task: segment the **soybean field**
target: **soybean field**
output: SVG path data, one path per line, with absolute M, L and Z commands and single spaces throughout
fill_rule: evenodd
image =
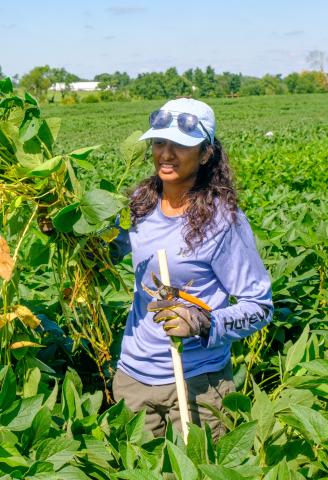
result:
M 17 95 L 8 79 L 0 82 L 0 459 L 0 479 L 114 479 L 161 480 L 172 478 L 183 480 L 213 479 L 296 480 L 328 478 L 328 413 L 327 302 L 328 230 L 327 217 L 328 95 L 323 94 L 207 99 L 217 117 L 217 134 L 229 156 L 234 170 L 240 205 L 249 218 L 261 256 L 271 276 L 275 309 L 274 320 L 271 325 L 249 338 L 232 345 L 232 358 L 236 391 L 223 399 L 224 411 L 209 406 L 225 425 L 227 433 L 215 443 L 210 430 L 191 425 L 187 445 L 170 426 L 165 437 L 154 439 L 144 431 L 144 411 L 134 414 L 121 402 L 114 404 L 111 398 L 111 381 L 133 289 L 133 272 L 129 256 L 116 265 L 113 243 L 118 233 L 114 220 L 119 212 L 122 229 L 130 226 L 127 192 L 153 170 L 150 152 L 145 144 L 135 140 L 148 128 L 148 114 L 162 105 L 164 101 L 100 102 L 93 104 L 40 106 L 30 94 Z

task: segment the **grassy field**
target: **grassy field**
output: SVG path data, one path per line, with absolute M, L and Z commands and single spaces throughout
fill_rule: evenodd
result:
M 209 99 L 208 103 L 213 107 L 217 118 L 217 135 L 229 153 L 235 169 L 238 183 L 242 189 L 246 187 L 240 174 L 240 158 L 248 158 L 250 162 L 254 156 L 264 158 L 285 155 L 298 155 L 302 161 L 302 153 L 312 150 L 315 156 L 316 144 L 320 156 L 323 148 L 327 150 L 328 116 L 328 95 L 309 95 L 252 97 L 235 99 Z M 135 130 L 146 130 L 148 125 L 148 116 L 150 112 L 162 105 L 163 101 L 132 101 L 134 102 L 83 104 L 68 106 L 48 105 L 43 110 L 45 116 L 57 116 L 63 120 L 57 146 L 58 151 L 67 151 L 74 148 L 97 144 L 102 144 L 101 148 L 95 157 L 99 175 L 111 177 L 116 176 L 120 167 L 118 147 L 119 143 Z M 130 183 L 139 179 L 152 167 L 142 168 L 135 172 L 135 178 L 129 178 Z M 268 175 L 277 175 L 277 181 L 280 173 L 273 162 L 269 165 Z M 274 135 L 272 139 L 263 136 L 267 131 L 272 131 Z M 320 172 L 312 171 L 315 176 Z M 247 165 L 252 170 L 252 163 Z M 299 175 L 296 169 L 294 176 Z

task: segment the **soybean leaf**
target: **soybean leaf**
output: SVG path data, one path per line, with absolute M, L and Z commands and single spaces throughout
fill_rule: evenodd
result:
M 144 158 L 147 148 L 146 142 L 139 142 L 138 140 L 143 132 L 139 131 L 134 131 L 120 146 L 120 148 L 123 159 L 127 166 L 131 166 L 135 163 Z
M 64 480 L 88 480 L 91 478 L 85 474 L 82 470 L 72 465 L 68 465 L 63 468 L 57 472 L 56 477 L 57 479 Z
M 37 106 L 38 106 L 38 102 L 37 101 L 32 95 L 27 92 L 25 92 L 24 97 L 25 102 L 32 105 Z
M 32 441 L 32 445 L 34 445 L 42 439 L 47 436 L 49 431 L 52 419 L 50 411 L 47 406 L 43 406 L 38 412 L 34 418 L 31 427 L 29 431 L 29 436 Z
M 16 447 L 5 442 L 4 443 L 0 445 L 0 465 L 4 464 L 9 467 L 24 467 L 28 465 L 26 459 L 21 455 Z
M 138 456 L 135 450 L 131 444 L 131 443 L 124 440 L 119 443 L 119 451 L 123 464 L 126 469 L 133 469 Z
M 16 378 L 14 372 L 10 366 L 4 366 L 0 371 L 0 381 L 1 385 L 0 398 L 0 411 L 6 410 L 14 401 L 16 397 Z
M 21 400 L 19 400 L 14 402 L 12 408 L 3 413 L 0 418 L 0 422 L 8 428 L 13 431 L 22 431 L 30 427 L 35 416 L 41 407 L 43 399 L 43 394 L 41 394 Z
M 198 480 L 198 472 L 192 461 L 186 456 L 180 448 L 168 440 L 167 441 L 167 449 L 172 469 L 178 480 Z
M 108 190 L 95 189 L 87 192 L 82 196 L 80 206 L 82 212 L 87 222 L 91 224 L 97 224 L 113 216 L 118 214 L 121 209 L 126 205 L 126 200 L 123 196 L 106 191 Z
M 255 402 L 252 408 L 251 413 L 252 419 L 258 421 L 257 426 L 257 436 L 262 444 L 263 444 L 270 435 L 272 431 L 275 422 L 273 405 L 265 392 L 260 390 L 258 386 L 253 382 L 255 398 Z
M 109 451 L 107 450 L 103 441 L 97 439 L 92 436 L 87 435 L 83 435 L 83 442 L 84 440 L 86 450 L 85 451 L 88 462 L 93 463 L 99 466 L 108 470 L 109 467 L 109 463 L 113 458 Z
M 35 368 L 28 369 L 25 375 L 25 380 L 23 386 L 23 398 L 26 398 L 34 396 L 37 394 L 39 385 L 41 378 L 41 373 L 39 369 L 40 368 L 35 367 Z
M 236 471 L 235 470 L 218 465 L 199 465 L 199 469 L 206 475 L 206 477 L 212 480 L 242 480 L 246 478 L 240 474 Z
M 4 93 L 5 94 L 12 93 L 13 91 L 13 85 L 11 80 L 10 77 L 6 77 L 6 78 L 0 80 L 0 92 Z
M 78 451 L 80 444 L 77 440 L 70 439 L 63 437 L 59 437 L 55 438 L 48 438 L 42 441 L 38 448 L 36 452 L 36 460 L 46 460 L 53 463 L 55 470 L 60 468 L 67 463 L 71 461 L 74 454 Z
M 244 423 L 219 439 L 217 447 L 217 453 L 218 463 L 226 466 L 233 467 L 241 464 L 249 455 L 250 450 L 253 446 L 257 427 L 257 421 Z
M 82 148 L 75 150 L 68 155 L 72 157 L 80 160 L 85 160 L 89 155 L 91 153 L 95 150 L 101 147 L 101 145 L 97 145 L 95 146 Z
M 46 161 L 29 172 L 29 175 L 33 176 L 44 177 L 50 176 L 53 173 L 58 170 L 63 164 L 62 160 L 62 156 L 58 156 L 54 157 Z
M 316 359 L 308 362 L 304 362 L 300 363 L 300 366 L 306 368 L 310 373 L 310 374 L 322 376 L 326 378 L 328 378 L 328 360 L 324 359 Z
M 52 219 L 53 224 L 57 231 L 65 233 L 71 232 L 75 223 L 80 218 L 81 214 L 78 210 L 78 206 L 80 205 L 80 202 L 76 202 L 61 209 Z
M 301 433 L 303 433 L 305 437 L 317 444 L 322 444 L 328 441 L 328 420 L 320 412 L 308 407 L 299 405 L 295 406 L 291 406 L 291 410 L 294 414 L 299 423 L 302 425 L 302 429 Z
M 198 426 L 194 424 L 190 424 L 189 426 L 187 448 L 187 453 L 188 457 L 192 460 L 195 466 L 197 466 L 202 463 L 207 463 L 207 456 L 206 452 L 207 442 L 205 431 Z
M 85 235 L 96 232 L 99 228 L 99 224 L 92 224 L 88 223 L 88 222 L 83 214 L 80 217 L 73 226 L 73 231 L 79 235 Z
M 285 367 L 286 372 L 289 372 L 295 368 L 301 361 L 305 353 L 309 332 L 309 325 L 306 325 L 301 335 L 297 341 L 290 347 L 288 351 L 286 360 Z
M 127 437 L 130 442 L 138 444 L 142 439 L 144 430 L 145 418 L 146 411 L 144 410 L 143 410 L 139 412 L 127 423 L 126 428 Z
M 249 397 L 238 392 L 232 392 L 225 396 L 223 400 L 223 406 L 234 412 L 240 411 L 245 412 L 250 412 L 251 410 L 251 401 Z
M 42 120 L 36 117 L 34 117 L 30 120 L 26 121 L 20 129 L 19 136 L 22 143 L 26 142 L 37 136 L 42 123 Z
M 114 478 L 126 480 L 161 480 L 164 478 L 158 473 L 154 472 L 143 469 L 139 469 L 137 470 L 124 470 L 120 472 L 112 474 L 110 474 L 110 478 Z

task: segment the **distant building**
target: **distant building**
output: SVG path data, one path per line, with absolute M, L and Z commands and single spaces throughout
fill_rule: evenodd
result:
M 68 85 L 62 82 L 60 83 L 55 83 L 48 89 L 51 91 L 60 92 L 68 89 L 72 91 L 78 92 L 79 91 L 92 91 L 99 90 L 98 86 L 100 82 L 90 81 L 80 81 L 78 82 L 73 82 L 69 84 Z M 107 89 L 111 89 L 110 85 L 109 87 L 108 85 Z

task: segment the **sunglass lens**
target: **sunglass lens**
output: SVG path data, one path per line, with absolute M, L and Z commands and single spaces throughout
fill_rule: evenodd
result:
M 198 118 L 194 115 L 181 113 L 178 117 L 178 124 L 181 130 L 182 130 L 187 133 L 194 131 L 198 123 Z
M 172 116 L 171 112 L 166 111 L 162 110 L 157 110 L 159 111 L 152 112 L 150 116 L 150 124 L 152 128 L 157 129 L 165 128 L 166 127 L 170 124 L 172 120 Z

